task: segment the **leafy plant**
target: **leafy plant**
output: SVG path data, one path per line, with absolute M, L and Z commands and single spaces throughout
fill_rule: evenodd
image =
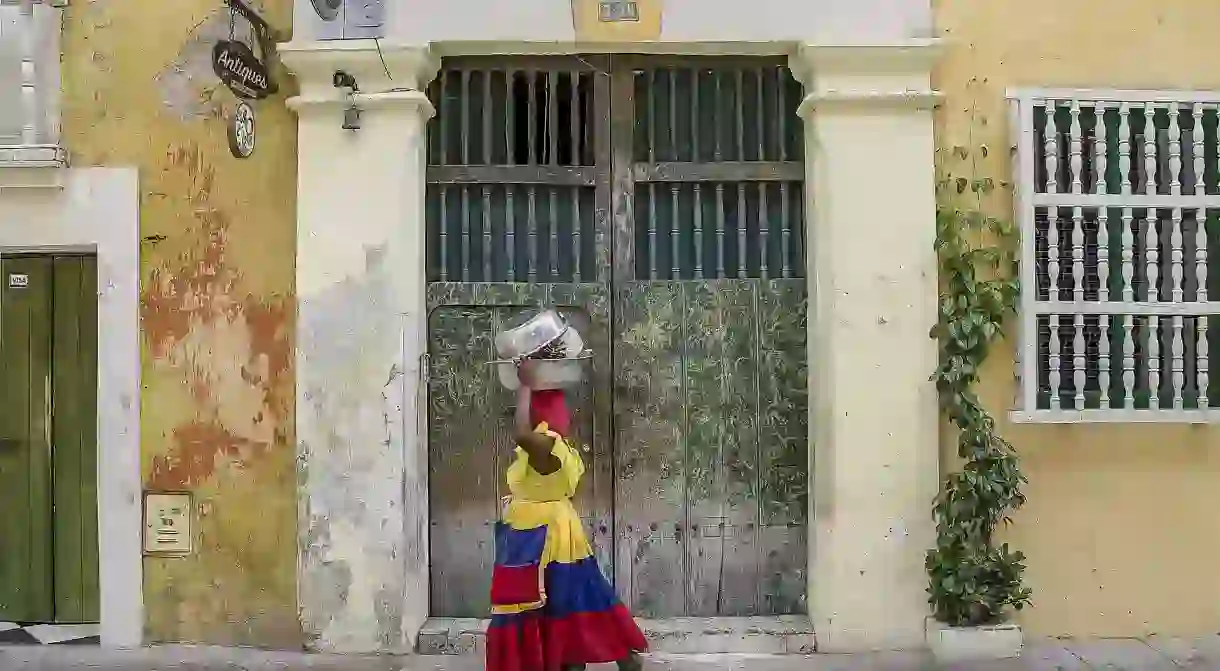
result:
M 1016 231 L 1011 221 L 989 216 L 985 204 L 998 188 L 994 179 L 980 175 L 979 161 L 988 157 L 986 145 L 973 146 L 973 127 L 986 124 L 974 107 L 971 111 L 970 145 L 956 147 L 938 161 L 938 199 L 936 249 L 939 258 L 941 285 L 938 321 L 930 335 L 939 342 L 939 365 L 932 377 L 938 388 L 941 408 L 955 433 L 957 452 L 963 463 L 959 470 L 945 477 L 933 508 L 937 531 L 936 546 L 926 554 L 929 601 L 936 619 L 952 626 L 976 626 L 999 623 L 1010 609 L 1019 610 L 1028 605 L 1032 592 L 1022 584 L 1025 555 L 993 542 L 997 525 L 1008 522 L 1008 515 L 1025 502 L 1020 486 L 1025 482 L 1013 446 L 997 433 L 996 422 L 975 393 L 981 368 L 996 340 L 1002 336 L 1005 318 L 1015 312 L 1018 293 L 1016 266 Z

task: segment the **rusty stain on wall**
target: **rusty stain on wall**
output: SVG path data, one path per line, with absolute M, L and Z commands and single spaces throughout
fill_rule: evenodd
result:
M 63 132 L 74 165 L 137 165 L 141 190 L 142 468 L 146 489 L 190 489 L 197 500 L 198 552 L 184 559 L 145 558 L 144 584 L 147 640 L 294 648 L 303 644 L 296 599 L 296 507 L 293 354 L 295 223 L 295 121 L 279 96 L 253 104 L 258 118 L 258 150 L 246 161 L 231 157 L 226 140 L 226 116 L 236 100 L 211 74 L 210 51 L 213 40 L 229 36 L 229 14 L 218 1 L 80 0 L 65 10 Z M 269 0 L 260 8 L 275 28 L 286 29 L 291 25 L 291 1 Z
M 1034 607 L 1019 614 L 1022 625 L 1034 635 L 1128 637 L 1155 633 L 1182 636 L 1213 634 L 1220 626 L 1220 581 L 1215 580 L 1215 564 L 1220 555 L 1220 518 L 1212 513 L 1220 503 L 1220 433 L 1215 428 L 1174 425 L 1005 425 L 1001 431 L 1017 446 L 1028 481 L 1028 501 L 1004 536 L 1029 557 L 1027 579 L 1034 592 Z M 937 73 L 937 87 L 947 96 L 937 115 L 938 145 L 943 153 L 958 145 L 1009 147 L 1012 143 L 1004 94 L 1007 87 L 1215 90 L 1220 87 L 1220 42 L 1215 41 L 1213 26 L 1220 24 L 1220 5 L 1200 2 L 1152 3 L 1139 0 L 1086 0 L 1064 3 L 1053 0 L 941 0 L 935 4 L 938 33 L 947 47 Z M 989 361 L 982 396 L 1003 423 L 1013 398 L 1013 342 L 1001 343 Z M 981 169 L 998 181 L 1012 179 L 1008 151 L 991 151 Z M 1011 217 L 1011 200 L 1003 197 L 994 203 L 995 215 Z M 1171 557 L 1173 571 L 1163 570 Z

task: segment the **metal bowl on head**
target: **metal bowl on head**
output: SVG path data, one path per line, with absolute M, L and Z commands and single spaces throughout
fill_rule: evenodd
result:
M 555 310 L 548 309 L 541 312 L 517 327 L 497 334 L 495 341 L 496 350 L 502 359 L 513 360 L 531 356 L 562 337 L 569 331 L 570 327 Z

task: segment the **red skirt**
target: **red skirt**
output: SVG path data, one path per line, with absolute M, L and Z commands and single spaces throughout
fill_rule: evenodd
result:
M 590 556 L 573 562 L 551 562 L 542 568 L 546 602 L 542 607 L 519 613 L 493 615 L 487 635 L 486 671 L 559 671 L 566 665 L 615 662 L 647 649 L 645 637 L 602 573 L 594 557 Z M 503 546 L 535 545 L 537 539 L 531 537 L 536 530 L 518 531 L 501 526 L 497 532 L 498 553 L 493 575 L 493 603 L 524 602 L 531 583 L 538 584 L 536 577 L 529 576 L 529 562 L 522 562 L 522 553 Z

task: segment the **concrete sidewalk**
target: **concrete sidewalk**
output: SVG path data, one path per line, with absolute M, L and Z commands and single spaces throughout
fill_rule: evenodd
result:
M 943 667 L 935 664 L 922 652 L 844 655 L 824 654 L 806 656 L 738 655 L 650 655 L 647 668 L 657 671 L 703 671 L 726 670 L 779 671 L 975 671 L 1130 670 L 1214 669 L 1220 671 L 1220 635 L 1193 639 L 1152 638 L 1144 639 L 1066 640 L 1029 641 L 1020 659 Z M 323 655 L 219 647 L 163 646 L 126 651 L 105 650 L 89 646 L 0 646 L 0 671 L 421 671 L 480 671 L 483 665 L 478 657 L 442 656 L 372 657 Z M 612 671 L 614 666 L 600 667 Z

